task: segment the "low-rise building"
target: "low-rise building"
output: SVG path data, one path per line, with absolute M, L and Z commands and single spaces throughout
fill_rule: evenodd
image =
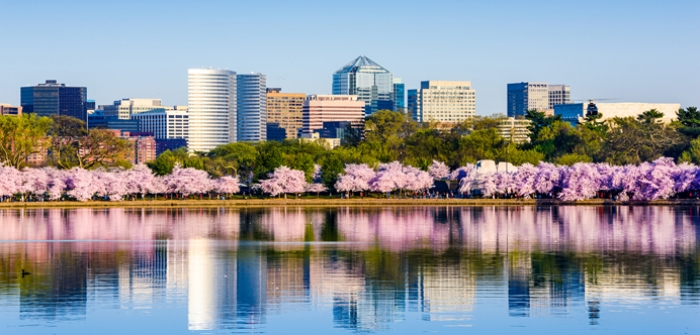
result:
M 315 132 L 311 134 L 302 133 L 300 140 L 303 143 L 311 143 L 315 142 L 325 147 L 326 149 L 331 150 L 341 145 L 341 138 L 322 138 L 318 132 Z
M 518 144 L 531 141 L 530 140 L 529 136 L 531 132 L 528 128 L 532 122 L 528 120 L 520 118 L 509 117 L 499 120 L 498 124 L 498 128 L 502 137 L 507 140 Z
M 588 114 L 597 114 L 601 115 L 600 122 L 618 117 L 622 118 L 627 117 L 636 117 L 647 111 L 654 109 L 664 114 L 662 121 L 668 123 L 676 119 L 676 113 L 680 108 L 680 104 L 676 103 L 635 103 L 631 102 L 615 103 L 599 103 L 589 99 L 589 102 L 585 103 L 564 104 L 554 106 L 554 115 L 561 115 L 563 120 L 575 125 L 582 121 Z
M 132 164 L 145 164 L 145 163 L 156 159 L 156 143 L 155 139 L 151 133 L 114 130 L 115 135 L 130 142 L 132 145 L 132 149 L 128 159 Z
M 22 107 L 20 106 L 12 106 L 9 104 L 0 104 L 0 115 L 17 116 L 21 116 L 22 112 Z

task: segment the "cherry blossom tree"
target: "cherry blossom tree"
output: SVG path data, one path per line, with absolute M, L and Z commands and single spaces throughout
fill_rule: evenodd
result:
M 567 201 L 571 201 L 582 200 L 594 197 L 596 192 L 600 190 L 599 175 L 595 165 L 588 163 L 577 163 L 565 170 L 562 182 L 562 190 L 559 196 L 560 199 Z
M 408 179 L 403 170 L 403 165 L 397 161 L 395 161 L 390 163 L 380 164 L 379 168 L 376 174 L 369 183 L 370 189 L 375 192 L 388 193 L 394 190 L 404 190 L 408 185 Z
M 79 168 L 74 168 L 67 171 L 65 178 L 66 190 L 65 194 L 79 201 L 83 202 L 91 200 L 99 189 L 99 186 L 94 177 L 92 172 L 90 171 Z
M 470 163 L 453 171 L 450 175 L 449 179 L 451 180 L 455 180 L 459 181 L 466 176 L 471 172 L 476 169 L 475 165 Z
M 406 179 L 406 184 L 405 189 L 416 192 L 431 189 L 434 185 L 434 179 L 429 172 L 423 171 L 417 168 L 411 166 L 407 166 L 402 169 Z
M 22 175 L 20 171 L 13 167 L 7 166 L 0 166 L 0 197 L 12 196 L 18 193 L 22 192 Z
M 230 195 L 239 192 L 240 190 L 238 177 L 226 176 L 222 176 L 216 180 L 216 190 L 218 193 Z
M 441 162 L 434 160 L 431 166 L 429 167 L 428 171 L 431 177 L 436 180 L 441 180 L 446 179 L 450 177 L 451 170 L 450 169 L 447 165 L 442 162 Z
M 308 185 L 305 190 L 308 193 L 316 193 L 318 198 L 320 194 L 320 192 L 325 192 L 329 189 L 321 183 L 311 183 L 313 184 L 308 184 Z
M 563 168 L 557 167 L 556 165 L 549 163 L 541 162 L 537 167 L 537 172 L 534 179 L 534 187 L 535 191 L 541 194 L 548 194 L 553 193 L 561 187 L 562 171 Z
M 535 178 L 538 172 L 537 168 L 527 162 L 519 167 L 517 171 L 514 176 L 514 183 L 515 191 L 522 196 L 529 196 L 535 192 Z
M 357 192 L 366 191 L 370 189 L 369 183 L 376 175 L 375 171 L 366 164 L 346 164 L 344 174 L 340 174 L 334 188 L 340 192 Z
M 303 193 L 307 184 L 304 172 L 302 171 L 291 169 L 285 166 L 280 167 L 275 169 L 274 172 L 269 174 L 269 179 L 261 181 L 261 188 L 263 192 L 271 194 L 272 196 L 276 196 L 280 194 L 284 194 L 286 199 L 286 194 L 291 193 Z
M 214 182 L 205 171 L 189 168 L 182 169 L 178 164 L 173 169 L 172 173 L 164 178 L 165 185 L 169 193 L 177 193 L 182 194 L 183 197 L 187 197 L 192 194 L 198 194 L 207 193 L 215 189 L 216 185 Z

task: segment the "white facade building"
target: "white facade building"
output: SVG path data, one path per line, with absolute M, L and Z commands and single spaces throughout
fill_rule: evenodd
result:
M 549 109 L 554 110 L 554 105 L 566 104 L 570 104 L 570 87 L 567 85 L 556 84 L 558 85 L 548 85 L 549 95 Z
M 177 106 L 176 107 L 170 106 L 163 106 L 161 100 L 161 99 L 128 98 L 114 101 L 113 105 L 103 105 L 98 109 L 104 110 L 104 117 L 116 117 L 119 119 L 123 119 L 127 120 L 131 118 L 131 116 L 141 113 L 153 111 L 175 110 Z
M 554 110 L 555 115 L 561 115 L 563 120 L 568 122 L 574 125 L 583 120 L 589 111 L 594 111 L 601 115 L 600 122 L 618 117 L 622 118 L 629 117 L 635 118 L 645 112 L 654 109 L 664 114 L 661 120 L 666 123 L 673 121 L 677 118 L 676 112 L 680 109 L 681 105 L 677 103 L 634 103 L 630 102 L 616 103 L 599 103 L 591 100 L 587 103 L 581 103 L 557 105 Z
M 433 121 L 437 122 L 454 123 L 460 122 L 474 117 L 476 113 L 476 93 L 471 86 L 471 82 L 467 81 L 439 81 L 432 80 L 421 82 L 421 88 L 417 90 L 409 90 L 408 97 L 408 110 L 416 122 L 426 122 Z
M 191 151 L 209 151 L 219 145 L 223 145 L 237 140 L 237 111 L 236 88 L 236 73 L 228 70 L 202 69 L 188 69 L 188 87 L 189 131 L 188 146 Z
M 265 141 L 267 137 L 267 114 L 266 75 L 258 73 L 256 74 L 238 74 L 237 79 L 237 141 L 255 142 Z
M 188 112 L 183 110 L 177 110 L 173 111 L 156 111 L 137 114 L 132 116 L 132 119 L 140 120 L 139 125 L 140 131 L 153 133 L 156 139 L 178 139 L 176 138 L 188 139 L 189 129 Z
M 498 128 L 502 137 L 508 141 L 518 144 L 531 141 L 530 140 L 529 136 L 531 131 L 527 128 L 531 125 L 531 121 L 524 119 L 518 119 L 511 117 L 501 119 L 498 123 Z

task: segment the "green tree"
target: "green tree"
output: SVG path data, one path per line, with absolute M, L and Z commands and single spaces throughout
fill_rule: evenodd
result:
M 340 157 L 338 153 L 334 152 L 330 152 L 324 159 L 321 165 L 321 177 L 325 186 L 330 190 L 335 190 L 335 184 L 337 180 L 339 174 L 343 173 L 344 169 L 344 164 Z
M 20 116 L 0 116 L 0 161 L 7 165 L 20 168 L 26 165 L 27 159 L 31 154 L 39 153 L 47 149 L 49 142 L 47 138 L 47 134 L 51 126 L 52 120 L 47 117 L 39 117 L 35 114 L 24 114 Z
M 691 141 L 688 150 L 684 151 L 681 155 L 679 159 L 679 163 L 683 162 L 688 163 L 697 164 L 695 165 L 700 165 L 700 137 Z
M 551 127 L 555 121 L 561 121 L 561 115 L 552 116 L 548 116 L 543 112 L 539 112 L 536 110 L 527 110 L 524 118 L 532 122 L 528 128 L 530 132 L 531 141 L 535 141 L 539 137 L 539 133 L 544 129 Z
M 640 116 L 636 119 L 631 117 L 613 119 L 609 133 L 602 147 L 600 160 L 619 165 L 632 164 L 637 164 L 647 161 L 651 161 L 663 156 L 678 157 L 687 145 L 687 139 L 672 126 L 657 122 L 658 114 L 651 112 Z
M 147 165 L 156 175 L 163 176 L 171 173 L 176 164 L 184 168 L 195 168 L 201 170 L 205 170 L 204 160 L 198 155 L 189 153 L 185 147 L 173 150 L 167 150 L 159 155 L 154 161 L 146 163 Z

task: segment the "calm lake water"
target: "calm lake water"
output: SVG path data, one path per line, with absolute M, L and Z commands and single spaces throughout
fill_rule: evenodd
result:
M 86 209 L 0 210 L 0 334 L 157 334 L 199 334 L 262 333 L 274 334 L 423 333 L 463 334 L 468 333 L 633 333 L 700 334 L 700 207 L 590 207 L 448 207 L 304 209 L 291 207 L 263 209 Z

